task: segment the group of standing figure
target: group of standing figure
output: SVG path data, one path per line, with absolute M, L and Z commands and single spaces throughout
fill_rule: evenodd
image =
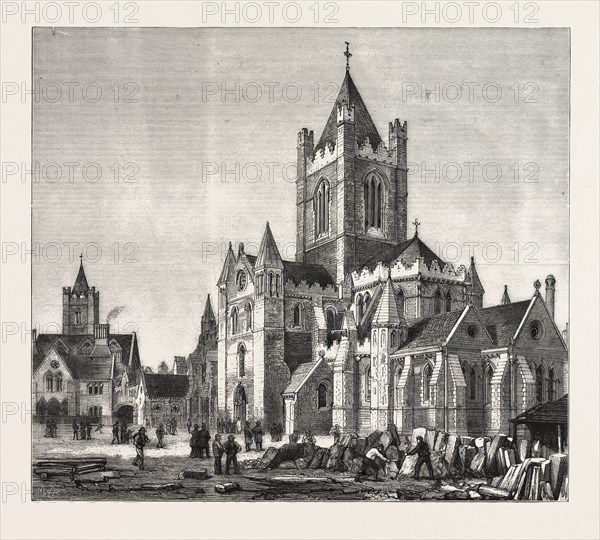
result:
M 124 420 L 117 420 L 112 427 L 112 432 L 113 438 L 110 444 L 126 444 L 130 442 L 133 437 L 133 433 L 131 429 L 128 429 L 127 422 Z
M 46 424 L 46 428 L 44 437 L 56 438 L 57 436 L 57 424 L 55 420 L 53 420 L 47 419 Z
M 88 420 L 89 421 L 81 420 L 80 424 L 77 419 L 78 418 L 74 419 L 72 424 L 73 434 L 73 440 L 91 440 L 92 427 L 92 423 Z M 101 433 L 102 426 L 103 427 L 101 422 L 99 422 L 95 431 Z

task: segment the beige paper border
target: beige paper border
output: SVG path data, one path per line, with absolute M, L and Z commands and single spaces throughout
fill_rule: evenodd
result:
M 571 351 L 570 502 L 561 504 L 427 503 L 301 503 L 128 503 L 32 503 L 28 493 L 31 471 L 30 426 L 27 412 L 30 407 L 30 341 L 10 340 L 2 342 L 1 395 L 3 416 L 1 427 L 1 475 L 3 495 L 18 485 L 18 494 L 6 497 L 1 507 L 1 538 L 310 538 L 424 538 L 598 538 L 598 437 L 598 325 L 598 3 L 594 2 L 539 2 L 538 24 L 512 24 L 506 15 L 499 24 L 483 24 L 480 17 L 472 26 L 570 27 L 572 48 L 571 155 Z M 31 27 L 36 23 L 30 14 L 25 23 L 10 17 L 2 27 L 2 80 L 31 83 Z M 24 104 L 2 104 L 1 157 L 3 162 L 30 163 L 30 101 Z M 2 240 L 30 244 L 30 179 L 26 183 L 2 182 Z M 2 321 L 30 321 L 30 259 L 23 263 L 10 262 L 2 265 Z M 403 24 L 400 16 L 401 2 L 337 2 L 339 26 L 420 26 L 419 22 Z M 149 2 L 134 2 L 140 6 L 137 26 L 201 26 L 201 2 Z M 98 24 L 87 24 L 78 16 L 73 26 L 112 26 L 106 14 Z M 27 7 L 43 9 L 45 2 L 26 2 Z M 431 18 L 426 26 L 471 26 L 467 24 L 433 24 Z M 308 16 L 295 26 L 313 26 Z M 98 2 L 107 14 L 112 2 Z M 499 2 L 506 14 L 513 2 Z M 8 414 L 15 405 L 23 416 Z M 70 26 L 64 18 L 56 25 Z M 305 11 L 313 2 L 301 4 Z M 40 20 L 39 25 L 53 26 Z

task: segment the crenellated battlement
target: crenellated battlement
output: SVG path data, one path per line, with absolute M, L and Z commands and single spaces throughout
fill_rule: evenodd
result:
M 318 282 L 310 285 L 305 281 L 301 281 L 298 285 L 292 279 L 287 279 L 285 283 L 284 289 L 286 293 L 295 294 L 299 294 L 311 296 L 325 296 L 337 298 L 337 288 L 330 285 L 323 287 Z
M 400 138 L 407 139 L 407 120 L 400 124 L 400 121 L 397 117 L 393 122 L 389 122 L 389 145 L 392 146 L 392 141 L 395 136 Z
M 298 134 L 298 146 L 305 145 L 312 151 L 312 149 L 314 146 L 314 134 L 313 130 L 308 130 L 307 128 L 303 128 Z
M 388 150 L 388 149 L 382 141 L 377 148 L 373 149 L 368 137 L 361 146 L 356 143 L 356 154 L 358 157 L 362 157 L 376 161 L 390 164 L 394 164 L 394 153 Z
M 313 174 L 329 164 L 335 162 L 337 158 L 337 154 L 336 150 L 335 145 L 327 145 L 324 149 L 317 151 L 314 155 L 312 159 L 307 165 L 307 175 Z
M 387 265 L 380 262 L 373 268 L 364 267 L 360 272 L 352 272 L 353 287 L 359 287 L 385 281 L 389 273 L 393 280 L 416 276 L 420 274 L 422 277 L 441 278 L 461 282 L 465 280 L 467 273 L 466 268 L 463 264 L 456 268 L 450 263 L 446 263 L 441 269 L 436 259 L 432 261 L 431 265 L 427 265 L 422 257 L 418 257 L 414 263 L 407 263 L 399 259 L 395 263 L 391 268 Z
M 338 124 L 343 122 L 354 123 L 355 119 L 355 107 L 353 103 L 349 104 L 345 101 L 341 102 L 343 103 L 338 104 L 337 109 L 337 120 Z

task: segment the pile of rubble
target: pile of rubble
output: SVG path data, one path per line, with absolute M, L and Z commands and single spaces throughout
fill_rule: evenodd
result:
M 400 437 L 394 425 L 390 424 L 386 431 L 374 431 L 366 437 L 358 437 L 356 433 L 346 434 L 328 449 L 311 444 L 299 443 L 286 444 L 279 448 L 269 447 L 261 458 L 242 462 L 241 467 L 247 469 L 259 468 L 280 469 L 328 469 L 334 471 L 355 473 L 361 470 L 366 453 L 375 446 L 382 445 L 384 454 L 390 461 L 386 468 L 387 479 L 414 476 L 418 456 L 406 453 L 417 445 L 417 437 L 421 436 L 430 448 L 434 477 L 438 479 L 450 479 L 454 482 L 442 482 L 435 496 L 431 494 L 428 498 L 469 499 L 568 500 L 568 456 L 564 454 L 550 454 L 549 450 L 536 441 L 532 444 L 526 440 L 516 442 L 502 433 L 492 437 L 463 437 L 425 428 L 415 428 L 410 436 Z M 421 469 L 421 474 L 426 476 L 427 470 Z

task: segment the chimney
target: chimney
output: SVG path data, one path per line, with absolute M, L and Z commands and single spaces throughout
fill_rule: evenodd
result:
M 98 345 L 107 345 L 108 343 L 109 328 L 109 324 L 94 324 L 94 333 L 95 343 Z
M 546 289 L 545 301 L 551 316 L 553 320 L 555 316 L 555 288 L 556 280 L 553 275 L 548 275 L 545 281 Z

